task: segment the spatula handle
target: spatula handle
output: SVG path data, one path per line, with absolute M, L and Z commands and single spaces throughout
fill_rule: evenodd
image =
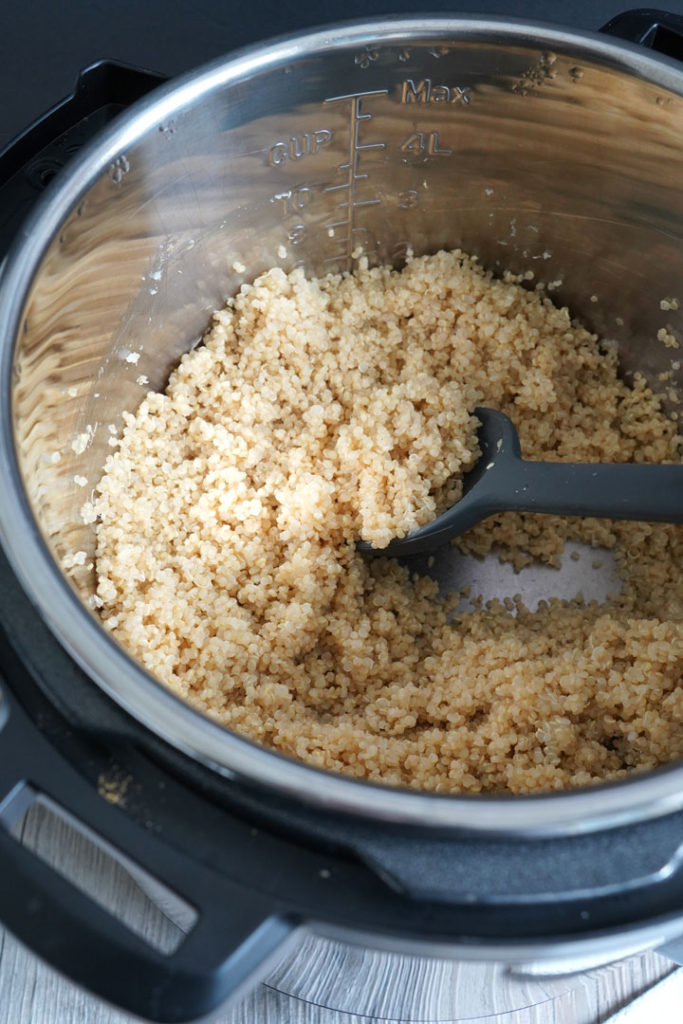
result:
M 519 459 L 504 468 L 511 476 L 504 507 L 510 510 L 626 520 L 683 523 L 683 465 L 568 463 L 533 462 Z

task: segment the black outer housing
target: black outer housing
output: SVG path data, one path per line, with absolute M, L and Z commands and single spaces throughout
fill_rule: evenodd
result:
M 0 920 L 37 954 L 97 995 L 152 1021 L 190 1021 L 208 1012 L 252 981 L 300 924 L 321 921 L 329 927 L 403 941 L 472 945 L 574 942 L 601 934 L 620 933 L 649 922 L 683 922 L 683 874 L 674 858 L 683 840 L 683 812 L 643 824 L 584 836 L 536 840 L 490 839 L 391 826 L 329 813 L 220 776 L 175 750 L 122 711 L 68 657 L 23 593 L 4 556 L 0 556 L 0 664 L 3 675 L 0 733 Z M 188 937 L 170 957 L 155 951 L 15 840 L 9 830 L 37 794 L 48 797 L 196 907 L 199 919 Z M 4 250 L 37 194 L 82 143 L 120 111 L 163 79 L 159 76 L 103 61 L 83 72 L 73 96 L 59 105 L 0 156 L 0 247 Z M 638 11 L 615 18 L 605 28 L 613 34 L 683 58 L 683 18 L 656 11 Z M 98 779 L 127 778 L 122 804 L 113 806 L 98 792 Z

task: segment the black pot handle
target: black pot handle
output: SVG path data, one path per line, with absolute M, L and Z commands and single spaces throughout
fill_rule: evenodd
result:
M 162 75 L 110 61 L 101 61 L 84 69 L 79 75 L 73 92 L 26 129 L 0 153 L 0 259 L 40 194 L 76 153 L 120 112 L 167 79 Z
M 30 125 L 0 153 L 0 187 L 18 171 L 25 167 L 47 147 L 58 150 L 52 156 L 56 170 L 97 130 L 119 112 L 167 80 L 166 76 L 113 61 L 99 61 L 87 67 L 79 73 L 73 92 L 59 102 Z M 29 166 L 26 171 L 33 177 L 36 187 L 44 186 L 48 181 L 40 182 Z M 87 121 L 99 113 L 98 124 L 91 127 Z
M 610 20 L 600 31 L 617 38 L 644 46 L 660 54 L 683 62 L 683 16 L 656 9 L 635 9 L 621 13 Z
M 167 1022 L 187 1022 L 202 1017 L 256 981 L 298 926 L 296 920 L 264 894 L 236 882 L 190 858 L 108 802 L 45 739 L 8 690 L 0 689 L 0 922 L 54 968 L 103 999 L 146 1019 Z M 13 824 L 40 795 L 51 800 L 103 841 L 188 902 L 197 911 L 197 922 L 178 948 L 168 955 L 152 947 L 13 837 L 10 830 Z M 73 92 L 24 131 L 0 155 L 0 254 L 39 194 L 77 151 L 122 110 L 166 80 L 162 75 L 103 60 L 81 71 Z
M 299 924 L 264 894 L 248 889 L 182 853 L 132 820 L 130 816 L 109 803 L 46 741 L 7 689 L 0 694 L 0 918 L 10 931 L 57 970 L 100 997 L 153 1022 L 188 1022 L 203 1016 L 257 981 Z M 168 956 L 146 943 L 12 836 L 11 827 L 40 793 L 61 806 L 105 841 L 188 902 L 197 912 L 196 924 L 177 949 Z

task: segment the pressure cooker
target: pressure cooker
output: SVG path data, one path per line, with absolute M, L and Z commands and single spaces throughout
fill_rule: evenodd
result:
M 537 796 L 451 796 L 380 786 L 324 772 L 259 746 L 213 723 L 165 689 L 106 634 L 93 607 L 93 527 L 80 514 L 126 412 L 140 401 L 140 380 L 161 389 L 181 355 L 199 341 L 212 312 L 242 285 L 273 265 L 314 274 L 350 270 L 360 251 L 373 262 L 400 264 L 408 254 L 462 247 L 494 270 L 542 273 L 577 317 L 617 342 L 623 372 L 640 371 L 652 380 L 670 367 L 670 352 L 653 342 L 662 312 L 653 297 L 679 294 L 683 253 L 683 19 L 649 11 L 622 15 L 597 34 L 482 17 L 411 17 L 327 27 L 239 52 L 166 84 L 121 72 L 139 100 L 100 131 L 57 175 L 17 232 L 0 276 L 0 537 L 2 541 L 0 756 L 0 920 L 44 959 L 100 996 L 153 1021 L 191 1021 L 238 994 L 307 933 L 384 951 L 469 960 L 597 964 L 652 947 L 683 955 L 683 766 L 675 764 L 613 784 Z M 154 949 L 16 840 L 11 827 L 37 799 L 49 802 L 139 872 L 179 895 L 193 910 L 193 926 L 173 952 Z M 668 385 L 673 403 L 682 382 L 680 362 Z M 681 312 L 670 309 L 669 330 L 681 330 Z M 88 75 L 75 100 L 82 118 Z M 486 568 L 495 594 L 496 568 Z

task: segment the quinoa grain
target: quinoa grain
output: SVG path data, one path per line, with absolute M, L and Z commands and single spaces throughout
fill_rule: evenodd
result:
M 458 541 L 462 551 L 482 556 L 493 550 L 519 568 L 535 560 L 555 566 L 568 539 L 614 550 L 622 581 L 622 594 L 603 604 L 548 600 L 532 613 L 517 599 L 451 615 L 456 600 L 439 598 L 436 584 L 389 559 L 365 559 L 354 550 L 359 537 L 380 546 L 433 517 L 460 494 L 460 477 L 477 459 L 475 405 L 499 407 L 515 421 L 526 457 L 558 460 L 681 462 L 681 437 L 642 376 L 619 380 L 616 349 L 577 325 L 542 292 L 526 290 L 511 274 L 498 281 L 460 252 L 410 259 L 402 272 L 361 262 L 357 273 L 314 280 L 274 269 L 243 288 L 214 318 L 203 344 L 182 359 L 163 394 L 149 393 L 135 414 L 127 414 L 118 449 L 110 455 L 86 518 L 97 521 L 97 602 L 104 625 L 149 671 L 207 715 L 252 739 L 320 767 L 359 778 L 443 792 L 534 791 L 581 786 L 655 766 L 683 755 L 683 527 L 505 514 L 480 525 Z

